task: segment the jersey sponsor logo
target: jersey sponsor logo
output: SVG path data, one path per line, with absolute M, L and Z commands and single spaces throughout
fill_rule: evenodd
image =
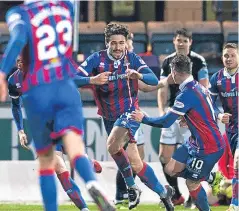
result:
M 183 108 L 184 106 L 184 104 L 183 103 L 176 100 L 174 104 L 175 107 L 179 108 Z
M 109 76 L 108 80 L 111 81 L 122 79 L 128 78 L 127 77 L 127 75 L 125 74 L 115 74 L 110 76 Z
M 224 98 L 231 97 L 237 97 L 238 95 L 238 91 L 236 89 L 236 88 L 230 92 L 221 92 L 222 97 L 226 97 Z

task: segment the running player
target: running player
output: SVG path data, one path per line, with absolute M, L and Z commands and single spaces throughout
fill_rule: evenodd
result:
M 186 179 L 186 184 L 189 190 L 191 196 L 194 200 L 199 210 L 208 211 L 210 210 L 205 190 L 201 185 L 201 181 L 207 179 L 211 171 L 224 152 L 225 142 L 218 128 L 215 115 L 209 93 L 207 89 L 194 80 L 191 74 L 192 68 L 190 59 L 184 55 L 178 55 L 171 62 L 172 73 L 168 78 L 169 83 L 179 84 L 180 91 L 175 100 L 173 107 L 162 117 L 146 117 L 142 111 L 133 111 L 132 118 L 138 121 L 155 127 L 166 128 L 170 127 L 179 117 L 184 117 L 192 136 L 174 152 L 173 156 L 165 168 L 166 173 L 172 176 L 182 177 Z
M 5 101 L 7 93 L 7 84 L 5 78 L 10 71 L 15 62 L 14 61 L 21 52 L 24 59 L 23 67 L 22 98 L 28 120 L 29 127 L 32 135 L 39 160 L 39 174 L 40 184 L 44 206 L 46 211 L 54 211 L 58 210 L 55 178 L 55 168 L 54 143 L 52 139 L 57 140 L 62 138 L 67 154 L 72 165 L 83 179 L 90 194 L 98 206 L 100 210 L 104 211 L 115 210 L 106 198 L 98 184 L 91 163 L 85 155 L 85 147 L 82 139 L 83 127 L 83 122 L 82 107 L 79 93 L 70 77 L 75 75 L 76 71 L 71 62 L 72 48 L 73 20 L 74 11 L 71 1 L 27 1 L 25 4 L 11 8 L 7 13 L 6 18 L 11 36 L 3 57 L 2 64 L 0 68 L 0 100 Z M 49 130 L 49 124 L 54 123 L 53 131 Z

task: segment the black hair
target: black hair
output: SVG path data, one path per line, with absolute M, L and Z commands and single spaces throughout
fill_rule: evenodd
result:
M 129 31 L 127 26 L 115 23 L 111 23 L 107 25 L 104 31 L 105 37 L 106 42 L 108 43 L 110 39 L 111 36 L 114 35 L 123 35 L 126 39 L 126 41 L 129 35 Z
M 187 56 L 182 54 L 178 54 L 180 55 L 175 56 L 173 60 L 171 61 L 170 65 L 173 70 L 180 73 L 186 73 L 191 74 L 192 68 L 192 64 L 190 58 Z
M 192 32 L 186 29 L 186 28 L 183 28 L 179 29 L 175 32 L 174 37 L 179 36 L 177 35 L 181 35 L 185 37 L 190 39 L 191 41 L 192 37 Z

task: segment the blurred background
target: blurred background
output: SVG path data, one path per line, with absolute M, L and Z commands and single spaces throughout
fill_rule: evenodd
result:
M 134 49 L 135 53 L 140 54 L 145 61 L 158 77 L 160 76 L 160 67 L 165 57 L 175 51 L 172 41 L 175 30 L 183 27 L 187 28 L 193 32 L 193 39 L 192 50 L 201 55 L 206 59 L 208 66 L 210 76 L 215 72 L 222 68 L 221 55 L 223 44 L 227 42 L 233 42 L 238 43 L 238 1 L 227 1 L 213 0 L 205 1 L 199 0 L 193 1 L 80 1 L 80 11 L 78 28 L 79 32 L 79 47 L 76 59 L 80 63 L 88 56 L 95 51 L 98 51 L 105 48 L 104 36 L 103 32 L 106 24 L 112 21 L 122 22 L 128 25 L 131 32 L 134 33 Z M 96 115 L 96 108 L 91 89 L 86 88 L 80 90 L 84 106 L 85 122 L 85 139 L 89 156 L 101 160 L 109 160 L 106 150 L 105 143 L 106 136 L 101 119 Z M 0 135 L 1 139 L 0 156 L 0 160 L 30 160 L 34 159 L 34 153 L 25 150 L 20 147 L 17 136 L 17 131 L 11 114 L 10 101 L 4 104 L 0 104 Z M 9 34 L 5 22 L 5 15 L 7 10 L 11 7 L 22 3 L 24 1 L 0 1 L 0 58 L 3 53 L 9 38 Z M 157 161 L 158 143 L 160 136 L 160 129 L 146 127 L 145 131 L 147 142 L 145 147 L 146 153 L 146 161 Z M 150 115 L 158 115 L 157 106 L 157 92 L 147 93 L 139 93 L 140 104 Z M 29 141 L 31 141 L 31 136 L 26 128 Z

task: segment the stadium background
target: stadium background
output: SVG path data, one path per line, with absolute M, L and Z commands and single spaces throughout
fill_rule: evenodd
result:
M 126 22 L 131 30 L 134 34 L 134 44 L 135 52 L 140 54 L 146 62 L 156 74 L 159 78 L 160 72 L 160 66 L 165 56 L 173 52 L 174 48 L 172 43 L 173 33 L 177 28 L 184 27 L 189 28 L 193 33 L 193 42 L 192 49 L 196 52 L 204 56 L 207 62 L 210 76 L 222 67 L 221 58 L 221 54 L 223 43 L 228 42 L 238 42 L 238 1 L 204 1 L 199 0 L 195 1 L 84 1 L 80 2 L 80 11 L 78 28 L 79 32 L 79 47 L 76 53 L 76 58 L 80 64 L 87 56 L 95 51 L 105 48 L 103 31 L 106 24 L 112 21 Z M 35 155 L 31 151 L 27 151 L 20 147 L 17 135 L 17 130 L 11 114 L 10 100 L 4 104 L 0 104 L 0 135 L 1 139 L 0 156 L 0 171 L 5 173 L 0 175 L 0 186 L 3 191 L 0 192 L 0 201 L 25 202 L 40 201 L 40 193 L 37 184 L 37 161 L 30 161 L 35 159 Z M 96 113 L 96 108 L 91 90 L 88 88 L 80 89 L 84 106 L 85 122 L 85 140 L 89 156 L 101 161 L 111 160 L 105 145 L 106 135 L 102 121 Z M 145 160 L 151 163 L 159 178 L 163 178 L 161 167 L 158 162 L 157 152 L 160 135 L 160 129 L 144 126 L 145 140 Z M 22 1 L 0 1 L 0 61 L 10 35 L 9 34 L 4 19 L 5 14 L 8 9 L 13 6 L 22 3 Z M 109 193 L 111 198 L 113 199 L 115 188 L 114 177 L 116 170 L 115 165 L 111 162 L 106 163 L 102 163 L 105 170 L 99 177 L 100 181 Z M 157 92 L 147 93 L 139 92 L 140 105 L 145 111 L 151 115 L 157 115 Z M 152 193 L 147 191 L 143 191 L 142 202 L 158 202 L 158 198 Z M 60 201 L 64 201 L 69 200 L 62 190 L 59 196 Z M 86 201 L 91 200 L 83 188 L 82 192 L 86 197 Z M 31 135 L 26 127 L 29 142 L 31 139 Z M 77 176 L 76 180 L 82 188 L 82 183 Z M 140 183 L 140 189 L 145 190 L 144 186 Z M 220 126 L 221 131 L 224 131 L 223 125 Z M 184 191 L 183 195 L 189 194 Z
M 222 67 L 221 58 L 221 51 L 224 42 L 238 42 L 238 1 L 204 1 L 198 0 L 196 1 L 84 1 L 80 2 L 79 7 L 80 12 L 78 28 L 79 32 L 79 46 L 76 58 L 80 64 L 86 57 L 95 51 L 105 48 L 103 30 L 107 23 L 114 21 L 125 22 L 134 34 L 134 51 L 142 56 L 145 61 L 159 77 L 160 73 L 160 66 L 164 58 L 175 50 L 172 41 L 174 32 L 177 28 L 184 27 L 190 29 L 193 33 L 193 41 L 192 50 L 204 56 L 207 62 L 210 76 Z M 96 108 L 92 93 L 89 88 L 83 88 L 81 92 L 86 120 L 85 123 L 85 139 L 89 155 L 99 160 L 108 160 L 109 157 L 106 151 L 105 142 L 106 136 L 101 119 L 96 115 Z M 35 158 L 32 152 L 22 149 L 19 145 L 16 128 L 11 114 L 10 101 L 0 105 L 0 135 L 1 139 L 0 156 L 0 160 L 31 160 Z M 157 161 L 158 142 L 160 135 L 160 129 L 145 126 L 146 152 L 146 161 Z M 22 3 L 22 1 L 0 1 L 0 57 L 3 53 L 9 38 L 9 34 L 4 20 L 5 12 L 12 6 Z M 151 114 L 157 115 L 157 92 L 147 93 L 139 92 L 140 106 Z M 31 140 L 31 136 L 28 132 L 28 139 Z

